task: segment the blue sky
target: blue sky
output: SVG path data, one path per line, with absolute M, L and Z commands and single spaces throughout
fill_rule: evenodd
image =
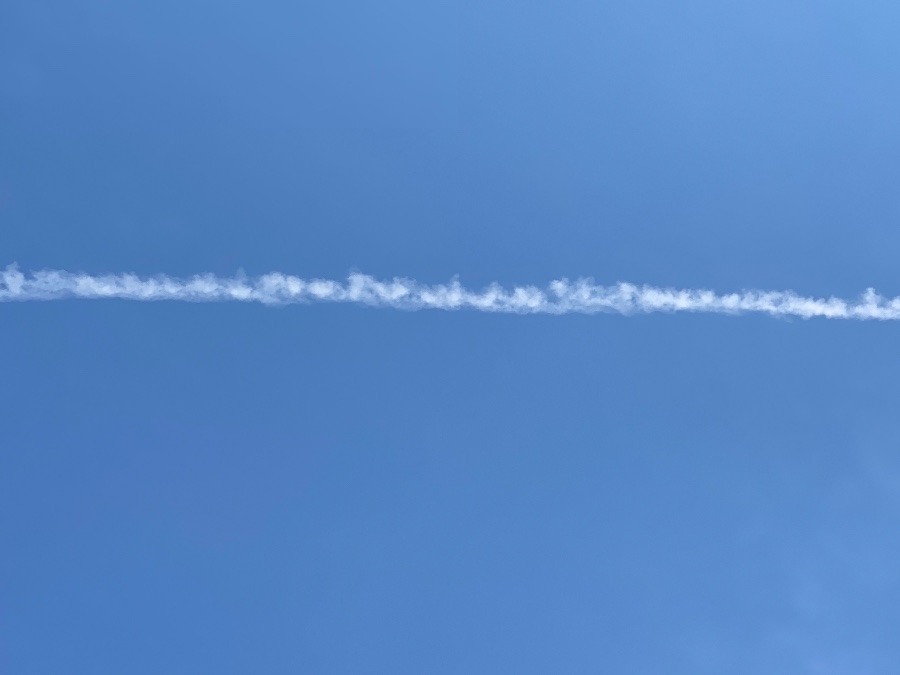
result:
M 891 673 L 900 656 L 893 628 L 900 620 L 900 468 L 895 325 L 694 315 L 560 317 L 376 310 L 358 307 L 67 301 L 0 305 L 0 670 L 12 673 L 478 672 Z M 0 266 L 174 275 L 284 272 L 341 279 L 350 270 L 442 283 L 457 273 L 468 285 L 542 283 L 561 276 L 691 287 L 792 289 L 802 294 L 854 296 L 870 286 L 897 296 L 900 147 L 900 7 L 890 2 L 417 2 L 251 3 L 10 0 L 0 10 Z

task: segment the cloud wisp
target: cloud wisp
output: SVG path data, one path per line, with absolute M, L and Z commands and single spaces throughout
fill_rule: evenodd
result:
M 480 290 L 467 289 L 456 280 L 434 286 L 403 278 L 380 280 L 361 273 L 350 274 L 346 280 L 307 279 L 275 272 L 256 277 L 221 277 L 209 274 L 180 278 L 161 275 L 145 278 L 132 274 L 93 275 L 56 270 L 46 270 L 24 274 L 13 264 L 0 273 L 0 302 L 46 301 L 68 299 L 116 299 L 138 301 L 247 302 L 271 305 L 325 303 L 353 303 L 373 307 L 406 310 L 466 310 L 496 313 L 564 315 L 608 313 L 626 315 L 683 312 L 739 315 L 753 312 L 778 317 L 846 319 L 851 320 L 900 320 L 900 297 L 884 298 L 869 288 L 858 300 L 806 297 L 787 291 L 746 290 L 739 293 L 719 294 L 711 290 L 664 288 L 626 283 L 599 286 L 592 279 L 554 280 L 544 287 L 528 286 L 505 287 L 494 283 Z

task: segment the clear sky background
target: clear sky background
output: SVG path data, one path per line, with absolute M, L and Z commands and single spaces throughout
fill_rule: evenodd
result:
M 349 306 L 263 306 L 68 301 L 0 305 L 0 671 L 7 673 L 895 673 L 900 662 L 900 370 L 896 325 L 696 315 L 526 317 L 443 312 L 406 313 Z M 101 273 L 284 272 L 341 279 L 350 270 L 430 281 L 541 283 L 562 276 L 689 287 L 792 289 L 803 294 L 855 296 L 869 286 L 897 296 L 900 201 L 900 5 L 893 1 L 812 1 L 290 2 L 7 0 L 0 5 L 0 264 Z

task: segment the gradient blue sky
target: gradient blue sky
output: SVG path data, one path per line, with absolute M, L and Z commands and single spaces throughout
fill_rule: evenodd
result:
M 12 674 L 79 673 L 894 673 L 900 660 L 900 371 L 896 325 L 682 315 L 530 317 L 374 310 L 349 306 L 265 307 L 74 301 L 0 305 L 0 671 Z M 7 0 L 0 5 L 0 262 L 99 273 L 287 272 L 340 278 L 351 270 L 439 283 L 458 273 L 465 283 L 542 283 L 559 276 L 731 290 L 756 287 L 853 296 L 868 286 L 897 295 L 900 201 L 900 4 L 885 1 L 595 2 L 279 2 Z

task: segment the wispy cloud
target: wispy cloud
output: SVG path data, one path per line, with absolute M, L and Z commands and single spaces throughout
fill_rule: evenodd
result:
M 467 289 L 457 279 L 445 284 L 430 285 L 403 278 L 380 280 L 361 273 L 350 274 L 346 280 L 306 279 L 280 273 L 271 273 L 256 277 L 222 277 L 206 274 L 183 278 L 164 276 L 142 277 L 132 274 L 93 275 L 56 270 L 23 273 L 13 264 L 0 273 L 0 302 L 44 301 L 67 299 L 118 299 L 138 301 L 232 302 L 254 302 L 272 305 L 310 303 L 355 303 L 375 307 L 408 310 L 433 309 L 528 314 L 612 313 L 626 315 L 660 312 L 684 312 L 730 314 L 760 313 L 778 317 L 823 318 L 859 320 L 900 320 L 900 297 L 884 298 L 869 288 L 858 300 L 806 297 L 788 291 L 745 290 L 739 293 L 719 294 L 711 290 L 664 288 L 626 283 L 599 286 L 592 279 L 554 280 L 544 287 L 530 286 L 504 287 L 496 283 L 479 290 Z

